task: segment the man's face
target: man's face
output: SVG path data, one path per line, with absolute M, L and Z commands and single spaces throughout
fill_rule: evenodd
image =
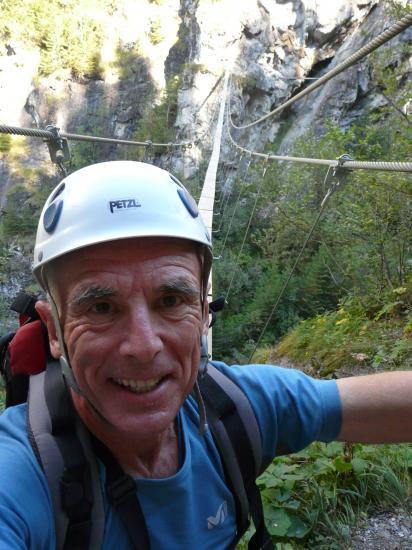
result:
M 179 408 L 195 382 L 200 354 L 200 337 L 207 332 L 207 312 L 201 309 L 201 265 L 193 245 L 184 241 L 148 238 L 119 241 L 95 246 L 72 254 L 58 265 L 56 273 L 57 302 L 69 359 L 78 385 L 86 398 L 74 394 L 75 406 L 83 419 L 94 432 L 113 429 L 118 436 L 126 434 L 144 438 L 152 437 L 166 429 L 173 423 Z

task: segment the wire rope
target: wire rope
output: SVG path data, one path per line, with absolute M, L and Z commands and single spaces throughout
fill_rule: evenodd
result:
M 280 291 L 263 328 L 248 359 L 248 363 L 250 363 L 256 351 L 269 324 L 272 319 L 274 314 L 277 309 L 281 299 L 293 275 L 307 245 L 320 220 L 331 195 L 336 188 L 338 183 L 334 182 L 328 189 L 323 199 L 317 216 L 309 232 L 293 265 Z M 329 165 L 323 185 L 325 186 L 329 178 L 331 168 Z
M 233 182 L 230 186 L 229 190 L 226 197 L 225 197 L 219 213 L 220 217 L 220 220 L 219 225 L 217 231 L 218 232 L 221 230 L 223 223 L 225 213 L 234 189 L 235 187 L 235 183 Z M 243 158 L 243 156 L 241 153 L 239 156 L 239 164 L 240 166 Z M 236 156 L 238 154 L 237 150 L 236 152 Z M 235 156 L 235 160 L 236 162 L 236 158 Z
M 383 171 L 412 172 L 412 162 L 398 162 L 376 161 L 359 161 L 342 158 L 338 160 L 334 159 L 323 159 L 300 157 L 296 157 L 284 155 L 275 155 L 257 152 L 241 146 L 236 142 L 235 142 L 229 130 L 228 134 L 230 139 L 235 147 L 247 154 L 261 158 L 268 158 L 268 160 L 292 162 L 304 163 L 306 164 L 335 167 L 339 167 L 351 170 L 359 169 L 363 169 Z
M 241 245 L 240 249 L 238 253 L 235 265 L 226 294 L 225 301 L 228 302 L 229 297 L 233 282 L 239 266 L 241 254 L 242 254 L 245 243 L 248 236 L 251 223 L 253 218 L 263 185 L 268 165 L 267 160 L 264 165 L 263 170 L 254 202 L 249 218 L 248 222 Z
M 148 141 L 145 142 L 137 141 L 86 135 L 63 132 L 59 132 L 59 137 L 68 140 L 106 143 L 127 145 L 134 146 L 140 146 L 147 147 Z M 55 139 L 56 136 L 51 131 L 40 129 L 36 129 L 12 126 L 0 124 L 0 133 L 19 135 L 22 135 L 28 137 L 36 137 L 46 139 L 46 140 Z M 176 143 L 172 142 L 168 143 L 162 143 L 150 142 L 151 147 L 191 147 L 194 142 L 184 142 Z
M 229 171 L 228 164 L 220 160 L 218 170 L 217 179 L 216 183 L 217 183 L 216 195 L 215 196 L 214 206 L 219 205 L 219 209 L 221 208 L 222 200 L 224 196 L 224 191 L 223 193 L 224 186 L 224 182 L 226 181 Z
M 230 122 L 233 127 L 237 129 L 247 129 L 268 119 L 288 107 L 295 102 L 309 94 L 314 90 L 371 53 L 379 47 L 412 25 L 412 14 L 408 14 L 389 28 L 373 39 L 367 44 L 361 48 L 354 54 L 348 57 L 346 60 L 339 64 L 306 88 L 270 112 L 254 121 L 247 124 L 238 126 L 234 124 L 230 116 Z
M 233 223 L 237 210 L 243 190 L 242 185 L 239 185 L 239 193 L 238 193 L 234 208 L 231 216 L 228 228 L 226 232 L 222 247 L 219 254 L 220 258 L 222 256 L 225 249 L 228 237 L 232 227 Z M 242 179 L 246 178 L 249 170 L 252 158 L 250 157 L 248 161 L 246 170 L 244 175 Z

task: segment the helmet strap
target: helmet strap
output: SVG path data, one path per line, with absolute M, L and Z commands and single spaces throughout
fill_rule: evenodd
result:
M 198 372 L 198 376 L 203 377 L 206 372 L 209 359 L 208 346 L 208 339 L 207 335 L 203 335 L 201 336 L 200 347 L 200 360 Z
M 64 341 L 63 332 L 58 312 L 57 306 L 49 287 L 46 275 L 44 271 L 44 267 L 42 265 L 41 272 L 41 276 L 51 308 L 52 316 L 55 327 L 61 354 L 59 360 L 62 370 L 62 372 L 69 385 L 75 392 L 84 397 L 74 377 L 70 363 L 66 346 Z
M 205 404 L 199 388 L 198 381 L 196 380 L 194 385 L 193 392 L 195 398 L 197 402 L 199 413 L 199 432 L 202 437 L 209 428 L 207 420 Z

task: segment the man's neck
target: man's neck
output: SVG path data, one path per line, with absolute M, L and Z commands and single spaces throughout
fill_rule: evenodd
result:
M 143 437 L 136 434 L 119 430 L 112 425 L 93 407 L 88 404 L 84 407 L 80 406 L 87 402 L 72 393 L 75 406 L 78 414 L 90 432 L 107 447 L 124 471 L 133 477 L 150 478 L 162 478 L 169 477 L 175 474 L 179 467 L 179 452 L 178 423 L 177 418 L 163 431 L 154 435 Z
M 108 447 L 124 471 L 133 477 L 150 478 L 162 478 L 169 477 L 175 474 L 179 467 L 179 456 L 178 445 L 177 426 L 174 424 L 159 436 L 158 441 L 143 442 L 139 441 L 135 446 L 129 444 L 125 445 L 112 444 L 111 442 L 102 440 L 104 444 Z

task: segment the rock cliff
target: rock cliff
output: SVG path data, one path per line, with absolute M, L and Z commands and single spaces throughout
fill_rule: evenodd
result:
M 230 97 L 233 122 L 240 124 L 254 120 L 277 106 L 357 50 L 393 22 L 396 2 L 372 0 L 193 0 L 124 0 L 114 4 L 101 2 L 102 8 L 93 15 L 99 22 L 100 36 L 93 70 L 77 72 L 58 64 L 44 71 L 44 50 L 10 29 L 0 35 L 0 123 L 30 127 L 53 124 L 65 131 L 122 138 L 158 139 L 148 131 L 153 114 L 167 101 L 166 123 L 178 140 L 197 140 L 195 147 L 172 160 L 172 170 L 192 177 L 209 155 L 220 97 L 221 76 L 227 68 L 232 72 Z M 370 77 L 369 60 L 365 60 L 336 78 L 277 117 L 236 135 L 241 145 L 259 150 L 276 140 L 277 151 L 288 152 L 298 137 L 310 127 L 320 134 L 326 119 L 346 127 L 357 117 L 387 101 Z M 0 205 L 5 206 L 7 189 L 18 183 L 41 184 L 42 178 L 56 179 L 56 169 L 50 164 L 47 149 L 41 140 L 17 138 L 0 147 Z M 412 30 L 409 29 L 388 44 L 387 64 L 399 66 L 399 86 L 411 76 L 410 54 L 401 46 L 412 42 Z M 113 158 L 135 158 L 136 153 L 124 146 L 78 146 L 74 152 L 88 162 Z M 222 158 L 231 163 L 233 152 L 225 145 Z M 65 47 L 70 51 L 70 40 Z

